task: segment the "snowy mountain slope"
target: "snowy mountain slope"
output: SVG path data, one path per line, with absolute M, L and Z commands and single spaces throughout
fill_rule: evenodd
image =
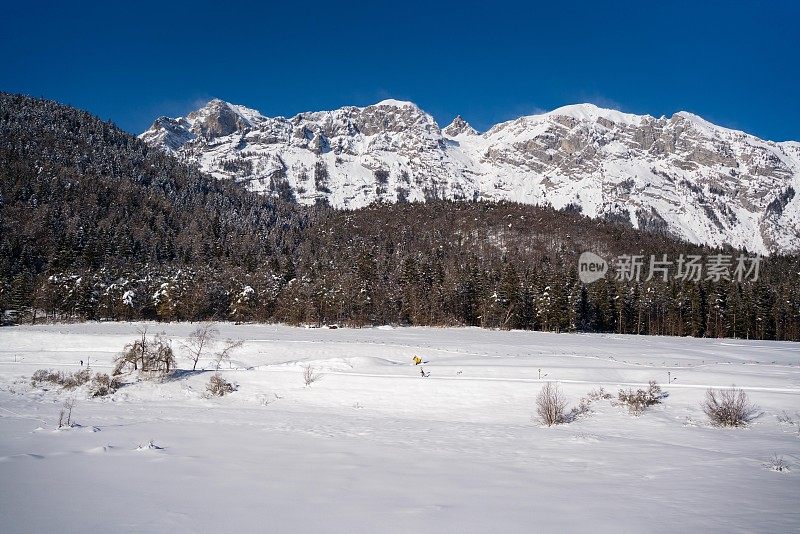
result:
M 638 116 L 583 103 L 498 124 L 481 135 L 459 116 L 443 130 L 432 117 L 412 103 L 389 99 L 367 107 L 346 107 L 331 111 L 302 113 L 290 118 L 264 116 L 257 111 L 214 99 L 204 107 L 180 119 L 160 118 L 140 137 L 152 146 L 161 147 L 219 177 L 245 182 L 251 189 L 293 197 L 302 203 L 327 202 L 337 208 L 358 208 L 375 202 L 420 201 L 432 198 L 479 200 L 506 200 L 580 210 L 588 216 L 609 218 L 648 230 L 665 231 L 694 243 L 720 245 L 725 243 L 763 253 L 800 252 L 800 143 L 765 141 L 745 133 L 716 126 L 693 114 L 680 112 L 668 117 Z

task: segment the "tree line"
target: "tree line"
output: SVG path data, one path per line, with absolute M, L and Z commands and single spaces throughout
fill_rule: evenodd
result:
M 578 280 L 577 257 L 587 249 L 607 258 L 622 254 L 658 255 L 713 254 L 718 250 L 677 241 L 664 233 L 641 232 L 610 221 L 588 219 L 573 211 L 506 203 L 432 201 L 424 203 L 379 204 L 353 211 L 338 211 L 324 205 L 299 206 L 283 195 L 255 195 L 237 183 L 213 179 L 87 113 L 47 101 L 2 93 L 0 107 L 0 314 L 16 321 L 55 320 L 189 320 L 278 321 L 293 324 L 338 324 L 467 325 L 493 328 L 800 340 L 800 261 L 796 256 L 764 258 L 758 281 L 700 280 L 616 281 L 612 275 L 588 285 Z

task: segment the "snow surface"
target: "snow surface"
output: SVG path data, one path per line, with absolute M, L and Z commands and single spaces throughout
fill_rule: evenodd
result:
M 84 388 L 71 393 L 31 387 L 30 375 L 40 367 L 77 371 L 81 358 L 98 371 L 110 371 L 112 360 L 141 325 L 128 323 L 28 326 L 0 329 L 0 522 L 3 532 L 512 532 L 670 532 L 680 529 L 711 532 L 797 532 L 800 528 L 800 437 L 797 426 L 778 422 L 777 414 L 800 412 L 800 345 L 780 342 L 415 328 L 307 329 L 268 325 L 221 325 L 222 337 L 245 339 L 222 374 L 240 388 L 227 397 L 211 400 L 202 395 L 211 371 L 181 371 L 166 382 L 136 382 L 106 399 L 89 399 Z M 615 395 L 618 388 L 645 384 L 650 378 L 661 382 L 670 397 L 638 418 L 606 401 L 592 404 L 594 412 L 570 424 L 548 428 L 534 421 L 534 400 L 544 381 L 558 381 L 572 403 L 599 385 Z M 710 426 L 698 405 L 707 386 L 742 386 L 762 413 L 747 429 L 721 429 Z M 71 394 L 79 400 L 72 419 L 82 426 L 55 431 L 60 405 Z M 176 346 L 197 324 L 148 325 L 151 332 L 165 331 Z M 778 473 L 763 466 L 774 453 L 785 458 L 792 470 Z M 324 376 L 310 387 L 303 386 L 302 367 L 310 364 Z M 430 377 L 424 378 L 410 360 L 419 354 Z M 677 381 L 667 386 L 668 371 Z
M 637 126 L 640 125 L 645 118 L 653 118 L 649 115 L 643 116 L 627 113 L 612 109 L 602 108 L 590 103 L 582 103 L 563 106 L 551 111 L 538 115 L 534 115 L 531 117 L 542 117 L 567 116 L 581 120 L 588 121 L 595 121 L 599 118 L 604 118 L 612 122 Z
M 408 106 L 413 107 L 417 107 L 413 102 L 394 99 L 385 99 L 373 105 L 378 106 L 383 106 L 402 107 L 406 107 Z

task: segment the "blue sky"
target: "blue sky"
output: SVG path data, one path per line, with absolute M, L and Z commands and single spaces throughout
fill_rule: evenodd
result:
M 800 139 L 800 29 L 800 2 L 738 2 L 734 1 L 656 2 L 529 2 L 451 1 L 359 2 L 200 2 L 25 2 L 0 0 L 4 21 L 0 29 L 0 90 L 43 96 L 90 111 L 136 134 L 148 127 L 156 115 L 182 115 L 214 96 L 255 108 L 266 114 L 289 116 L 302 111 L 370 104 L 388 97 L 414 101 L 444 125 L 459 113 L 481 131 L 496 122 L 572 103 L 587 102 L 635 113 L 669 115 L 680 110 L 692 111 L 714 122 L 775 140 Z

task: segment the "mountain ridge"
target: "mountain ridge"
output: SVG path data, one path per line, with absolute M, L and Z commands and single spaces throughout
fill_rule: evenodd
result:
M 377 202 L 425 201 L 430 199 L 508 201 L 581 211 L 590 217 L 616 220 L 640 229 L 665 232 L 694 243 L 716 246 L 726 244 L 760 253 L 792 253 L 800 250 L 800 200 L 795 193 L 800 187 L 800 143 L 765 141 L 744 132 L 717 126 L 689 112 L 677 112 L 670 117 L 630 114 L 589 104 L 575 104 L 499 123 L 480 134 L 459 116 L 444 129 L 427 113 L 412 102 L 389 99 L 365 107 L 347 106 L 335 110 L 300 113 L 292 117 L 267 117 L 255 110 L 216 99 L 183 118 L 159 118 L 140 138 L 149 144 L 166 150 L 216 176 L 246 183 L 251 190 L 292 198 L 305 205 L 323 201 L 337 208 L 358 208 Z

